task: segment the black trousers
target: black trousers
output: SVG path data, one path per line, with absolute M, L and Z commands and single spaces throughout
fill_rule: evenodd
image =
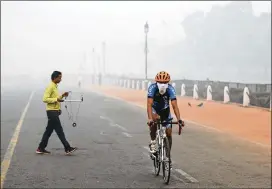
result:
M 60 113 L 61 115 L 60 111 L 50 110 L 48 111 L 47 112 L 48 122 L 47 126 L 40 143 L 39 146 L 40 149 L 44 149 L 47 147 L 48 143 L 48 141 L 50 137 L 54 130 L 57 134 L 64 147 L 65 150 L 69 150 L 70 149 L 70 145 L 66 139 L 65 135 L 63 131 L 59 117 Z

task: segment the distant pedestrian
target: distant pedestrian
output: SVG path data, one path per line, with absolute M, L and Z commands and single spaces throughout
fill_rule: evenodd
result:
M 58 71 L 54 71 L 51 76 L 52 81 L 48 86 L 45 91 L 43 98 L 43 102 L 47 104 L 46 107 L 46 111 L 48 119 L 48 123 L 40 143 L 38 148 L 36 151 L 37 154 L 50 154 L 50 152 L 44 149 L 47 147 L 48 141 L 54 129 L 56 132 L 64 147 L 66 154 L 70 154 L 74 152 L 77 148 L 75 147 L 71 147 L 67 140 L 66 141 L 65 135 L 63 131 L 59 117 L 60 114 L 61 116 L 61 107 L 60 102 L 63 102 L 63 97 L 67 97 L 68 96 L 68 92 L 66 92 L 61 95 L 59 95 L 58 90 L 58 85 L 57 84 L 61 82 L 62 77 L 62 73 Z

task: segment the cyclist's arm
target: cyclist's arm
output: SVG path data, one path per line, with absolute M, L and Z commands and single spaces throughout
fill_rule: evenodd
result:
M 171 100 L 171 102 L 174 112 L 176 116 L 177 120 L 178 120 L 182 119 L 180 117 L 180 112 L 177 104 L 177 100 L 175 99 L 176 100 Z
M 152 118 L 152 110 L 153 98 L 148 97 L 147 102 L 147 109 L 148 119 L 151 120 Z
M 173 86 L 169 86 L 169 94 L 171 102 L 172 107 L 173 107 L 174 112 L 176 116 L 177 120 L 180 120 L 180 115 L 179 108 L 178 108 L 176 95 L 175 88 Z
M 148 119 L 151 120 L 153 116 L 152 115 L 152 110 L 153 100 L 155 93 L 155 85 L 151 84 L 148 89 L 147 100 L 147 109 Z

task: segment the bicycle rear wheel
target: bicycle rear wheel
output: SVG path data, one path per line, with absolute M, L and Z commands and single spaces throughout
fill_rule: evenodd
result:
M 163 151 L 164 156 L 162 162 L 162 167 L 164 183 L 167 184 L 169 183 L 171 173 L 170 164 L 170 147 L 169 142 L 167 136 L 165 139 L 164 137 L 164 142 L 162 151 Z

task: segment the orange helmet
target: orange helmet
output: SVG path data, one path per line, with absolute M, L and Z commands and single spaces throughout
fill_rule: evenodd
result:
M 158 82 L 162 82 L 163 83 L 168 82 L 166 83 L 170 82 L 170 76 L 167 72 L 163 71 L 162 71 L 158 73 L 157 74 L 155 78 L 155 81 Z

